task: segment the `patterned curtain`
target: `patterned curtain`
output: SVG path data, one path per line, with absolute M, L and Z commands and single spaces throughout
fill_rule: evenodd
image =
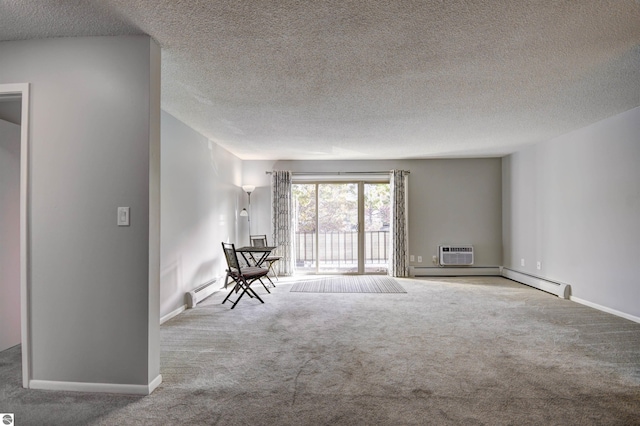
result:
M 409 276 L 408 254 L 408 241 L 407 206 L 406 189 L 408 177 L 408 172 L 401 170 L 392 170 L 391 176 L 391 252 L 389 270 L 389 275 L 396 277 L 405 277 Z
M 292 171 L 272 171 L 272 203 L 273 245 L 277 247 L 274 251 L 274 255 L 283 257 L 277 264 L 280 275 L 292 275 L 294 263 L 293 236 L 292 191 L 291 193 L 292 181 Z

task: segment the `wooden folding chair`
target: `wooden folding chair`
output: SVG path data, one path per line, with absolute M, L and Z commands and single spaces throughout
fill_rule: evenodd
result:
M 265 303 L 250 286 L 254 281 L 259 280 L 265 289 L 270 293 L 268 289 L 260 279 L 268 274 L 268 269 L 266 268 L 249 266 L 244 268 L 240 266 L 234 244 L 222 242 L 222 245 L 228 267 L 227 271 L 227 278 L 231 278 L 233 282 L 233 287 L 222 303 L 224 304 L 235 291 L 236 295 L 240 290 L 241 292 L 234 302 L 231 308 L 232 310 L 246 292 L 251 297 L 256 297 L 260 302 Z
M 271 271 L 274 277 L 278 280 L 278 276 L 276 271 L 273 265 L 283 257 L 269 254 L 264 260 L 267 264 L 267 269 Z M 266 235 L 250 235 L 250 240 L 251 246 L 256 247 L 268 247 Z M 273 283 L 267 275 L 267 277 L 273 286 Z

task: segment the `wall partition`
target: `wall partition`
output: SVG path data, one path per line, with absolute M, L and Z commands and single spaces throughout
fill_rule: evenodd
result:
M 295 183 L 311 183 L 313 178 L 322 183 L 339 178 L 341 182 L 362 180 L 375 183 L 376 179 L 389 178 L 391 170 L 410 170 L 406 194 L 407 205 L 406 210 L 408 237 L 409 273 L 419 275 L 447 272 L 431 259 L 437 258 L 439 246 L 445 244 L 470 244 L 474 246 L 474 268 L 468 268 L 470 274 L 478 268 L 495 267 L 502 264 L 502 239 L 501 158 L 486 158 L 466 159 L 373 160 L 315 160 L 243 161 L 242 181 L 256 185 L 256 191 L 251 198 L 253 212 L 252 232 L 255 224 L 260 233 L 271 234 L 271 193 L 265 189 L 270 186 L 270 176 L 265 170 L 292 170 Z M 383 175 L 371 175 L 370 170 L 385 171 Z

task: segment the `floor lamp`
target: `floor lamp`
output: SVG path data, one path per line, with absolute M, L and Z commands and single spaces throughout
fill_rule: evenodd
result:
M 242 208 L 244 209 L 240 212 L 240 216 L 245 217 L 247 217 L 248 222 L 249 226 L 249 238 L 250 240 L 251 232 L 251 223 L 250 225 L 251 217 L 251 200 L 250 202 L 251 193 L 255 190 L 255 186 L 253 185 L 243 185 L 242 188 L 247 194 L 248 196 L 248 203 L 249 211 L 247 211 L 247 209 Z

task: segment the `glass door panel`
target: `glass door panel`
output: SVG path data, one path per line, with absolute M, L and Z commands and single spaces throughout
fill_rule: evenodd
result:
M 358 183 L 323 183 L 318 185 L 318 273 L 326 274 L 333 273 L 358 273 Z
M 389 233 L 391 208 L 390 203 L 390 185 L 387 183 L 364 183 L 364 190 L 364 273 L 382 273 L 386 274 L 388 271 L 389 249 Z
M 317 227 L 316 190 L 316 184 L 293 184 L 292 189 L 294 208 L 294 247 L 295 253 L 296 271 L 304 273 L 315 273 L 317 266 L 317 240 L 316 231 Z

